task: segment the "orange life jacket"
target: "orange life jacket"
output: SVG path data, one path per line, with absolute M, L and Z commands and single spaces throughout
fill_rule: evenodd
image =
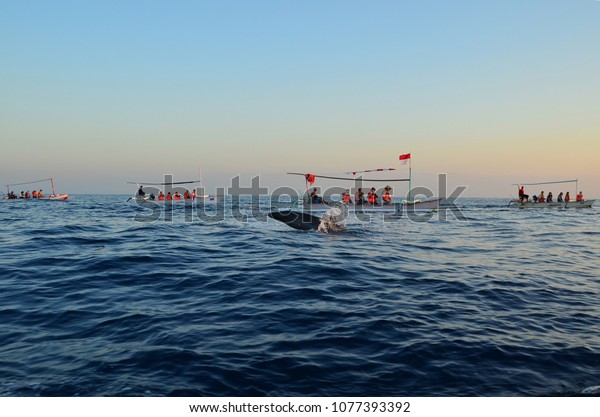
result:
M 349 194 L 346 194 L 343 198 L 343 202 L 346 203 L 347 203 L 351 202 L 351 198 Z
M 165 199 L 164 195 L 159 195 L 158 198 L 159 201 L 164 201 Z
M 372 193 L 369 193 L 368 196 L 368 203 L 370 204 L 374 204 L 376 201 L 376 195 Z
M 166 200 L 171 201 L 173 199 L 171 194 L 168 194 L 166 198 Z
M 37 191 L 34 190 L 32 193 L 32 198 L 37 198 Z
M 386 194 L 382 195 L 384 196 L 382 197 L 384 201 L 390 203 L 392 199 L 391 200 L 391 195 L 386 193 Z

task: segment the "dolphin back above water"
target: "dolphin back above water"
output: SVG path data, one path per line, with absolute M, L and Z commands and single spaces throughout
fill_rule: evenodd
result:
M 321 223 L 321 218 L 311 215 L 311 214 L 289 210 L 283 211 L 274 211 L 269 213 L 268 216 L 285 224 L 295 229 L 304 231 L 313 230 L 318 230 Z

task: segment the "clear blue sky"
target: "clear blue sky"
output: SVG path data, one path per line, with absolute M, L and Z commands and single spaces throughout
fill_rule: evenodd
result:
M 178 180 L 196 177 L 200 166 L 208 188 L 229 184 L 228 178 L 240 173 L 248 184 L 252 175 L 261 174 L 266 184 L 302 186 L 298 179 L 283 174 L 289 171 L 332 173 L 358 169 L 396 166 L 399 153 L 412 152 L 415 183 L 433 186 L 436 172 L 447 172 L 451 185 L 469 185 L 468 196 L 507 196 L 512 182 L 579 178 L 586 195 L 600 197 L 600 2 L 589 0 L 410 1 L 0 1 L 0 184 L 54 176 L 61 192 L 125 193 L 132 190 L 125 180 L 159 180 L 164 173 L 173 173 Z

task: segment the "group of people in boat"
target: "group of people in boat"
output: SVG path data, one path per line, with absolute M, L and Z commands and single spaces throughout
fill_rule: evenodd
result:
M 28 189 L 28 191 L 21 191 L 19 195 L 15 194 L 14 191 L 10 191 L 7 196 L 8 199 L 17 199 L 44 198 L 43 191 L 40 189 L 39 191 L 33 190 L 31 193 Z
M 361 204 L 381 205 L 379 204 L 387 205 L 392 204 L 392 195 L 390 194 L 391 188 L 390 186 L 385 186 L 381 200 L 374 186 L 372 187 L 366 196 L 362 188 L 358 188 L 353 200 L 349 189 L 346 189 L 341 196 L 343 204 Z M 318 193 L 318 189 L 316 186 L 310 194 L 310 201 L 314 204 L 324 203 L 323 198 Z
M 554 197 L 551 191 L 546 196 L 543 191 L 541 191 L 539 195 L 533 195 L 532 200 L 535 203 L 550 203 L 554 202 Z M 519 199 L 521 203 L 529 202 L 529 195 L 525 193 L 524 186 L 519 186 Z M 570 193 L 563 194 L 561 191 L 557 197 L 556 202 L 561 203 L 567 203 L 571 201 Z M 585 201 L 583 194 L 581 191 L 576 195 L 576 201 Z
M 177 191 L 173 194 L 168 191 L 166 195 L 161 191 L 160 191 L 157 198 L 152 192 L 149 196 L 148 199 L 152 201 L 156 200 L 161 201 L 171 201 L 176 200 L 174 201 L 185 200 L 192 200 L 196 199 L 197 195 L 196 191 L 194 190 L 191 191 L 185 190 L 183 194 L 181 194 Z M 143 190 L 143 186 L 140 186 L 136 195 L 141 198 L 145 198 L 146 192 Z

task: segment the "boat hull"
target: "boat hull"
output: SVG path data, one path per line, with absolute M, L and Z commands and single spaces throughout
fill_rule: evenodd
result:
M 512 200 L 509 204 L 510 207 L 521 208 L 589 208 L 593 205 L 596 200 L 573 201 L 567 202 L 531 202 L 533 201 L 526 202 L 522 202 L 519 200 Z
M 440 206 L 440 201 L 443 199 L 432 199 L 423 201 L 407 202 L 388 204 L 351 204 L 335 203 L 331 205 L 325 204 L 314 204 L 306 203 L 300 206 L 299 209 L 305 212 L 314 213 L 324 213 L 333 207 L 340 205 L 345 205 L 347 208 L 349 213 L 404 213 L 414 211 L 428 211 L 437 210 Z
M 42 197 L 30 198 L 2 198 L 2 200 L 11 201 L 64 201 L 68 199 L 69 195 L 67 194 L 56 194 L 54 195 L 50 195 Z

